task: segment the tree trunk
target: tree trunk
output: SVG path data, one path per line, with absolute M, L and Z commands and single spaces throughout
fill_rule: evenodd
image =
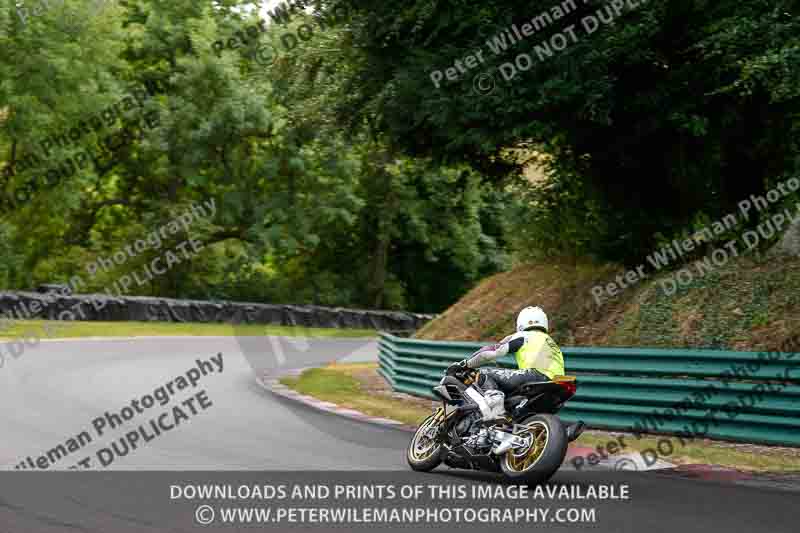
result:
M 390 238 L 387 232 L 381 232 L 381 235 L 377 235 L 376 244 L 373 255 L 370 279 L 370 305 L 376 309 L 380 309 L 384 304 L 385 283 L 386 283 L 388 260 L 388 251 L 390 243 Z
M 392 242 L 393 226 L 398 210 L 399 204 L 397 194 L 392 184 L 393 179 L 390 173 L 384 172 L 384 183 L 385 199 L 382 205 L 375 205 L 376 220 L 374 221 L 375 233 L 375 240 L 371 262 L 368 287 L 368 298 L 369 304 L 372 308 L 379 309 L 385 305 L 385 289 L 387 277 L 389 250 Z

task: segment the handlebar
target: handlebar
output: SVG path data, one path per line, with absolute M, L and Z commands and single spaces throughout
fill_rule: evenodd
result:
M 451 376 L 466 384 L 470 384 L 472 382 L 477 378 L 479 371 L 476 369 L 465 367 L 461 367 L 454 365 L 452 365 L 446 369 L 446 375 Z

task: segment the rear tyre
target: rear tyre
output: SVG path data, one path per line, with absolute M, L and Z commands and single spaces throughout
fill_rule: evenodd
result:
M 439 430 L 439 426 L 445 419 L 440 410 L 431 415 L 422 422 L 412 438 L 407 450 L 406 455 L 408 463 L 413 470 L 423 472 L 427 472 L 432 470 L 438 466 L 442 461 L 440 454 L 442 448 L 442 444 L 436 441 L 435 437 Z
M 524 437 L 528 440 L 528 445 L 522 449 L 511 449 L 504 455 L 500 461 L 501 470 L 508 479 L 521 483 L 538 484 L 546 482 L 560 467 L 565 457 L 568 444 L 566 432 L 563 424 L 557 416 L 551 415 L 536 415 L 524 419 L 518 426 L 527 426 L 523 429 L 519 429 L 515 434 Z

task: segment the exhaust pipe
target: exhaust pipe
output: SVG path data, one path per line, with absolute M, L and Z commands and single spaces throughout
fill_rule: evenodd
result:
M 566 433 L 568 442 L 572 442 L 578 438 L 582 434 L 586 428 L 586 424 L 582 421 L 578 421 L 578 422 L 566 425 Z
M 513 434 L 497 430 L 494 430 L 492 437 L 496 444 L 492 451 L 493 454 L 497 455 L 501 455 L 505 453 L 513 447 L 522 446 L 526 444 L 525 440 Z

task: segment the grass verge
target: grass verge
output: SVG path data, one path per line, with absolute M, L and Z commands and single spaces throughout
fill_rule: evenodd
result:
M 282 378 L 281 383 L 299 392 L 374 416 L 384 417 L 413 425 L 417 424 L 432 412 L 432 408 L 409 402 L 402 402 L 392 396 L 373 394 L 365 388 L 363 382 L 356 376 L 365 371 L 375 372 L 376 365 L 369 363 L 333 365 L 322 368 L 316 368 L 307 370 L 297 378 Z
M 270 325 L 250 324 L 235 325 L 219 323 L 130 322 L 66 321 L 25 320 L 27 321 L 13 321 L 6 329 L 0 329 L 0 340 L 6 339 L 35 337 L 43 338 L 122 337 L 153 336 L 259 336 L 270 335 L 316 337 L 339 337 L 343 338 L 362 337 L 376 337 L 375 330 L 358 329 L 312 328 Z
M 281 380 L 283 384 L 299 392 L 374 416 L 384 417 L 415 425 L 432 412 L 433 402 L 392 392 L 376 371 L 378 364 L 370 363 L 336 364 L 321 368 L 309 369 L 296 378 L 285 378 Z M 770 472 L 800 472 L 800 449 L 736 444 L 705 439 L 681 446 L 677 438 L 672 438 L 674 452 L 668 457 L 660 456 L 664 460 L 677 464 L 713 464 L 747 471 Z M 618 434 L 599 431 L 593 431 L 583 434 L 574 444 L 603 450 L 609 442 L 619 442 Z M 640 440 L 631 435 L 623 439 L 627 447 L 624 452 L 656 449 L 663 436 L 643 436 Z
M 659 459 L 676 464 L 711 464 L 753 472 L 800 473 L 800 449 L 729 443 L 704 439 L 682 445 L 677 437 L 661 436 L 643 436 L 639 440 L 633 435 L 623 436 L 623 440 L 627 447 L 626 451 L 636 451 L 641 452 L 658 450 L 659 441 L 669 440 L 674 450 L 669 456 L 658 455 Z M 579 445 L 590 447 L 603 451 L 609 443 L 620 443 L 619 437 L 600 431 L 592 431 L 583 435 L 575 442 Z M 670 449 L 662 444 L 665 449 Z

